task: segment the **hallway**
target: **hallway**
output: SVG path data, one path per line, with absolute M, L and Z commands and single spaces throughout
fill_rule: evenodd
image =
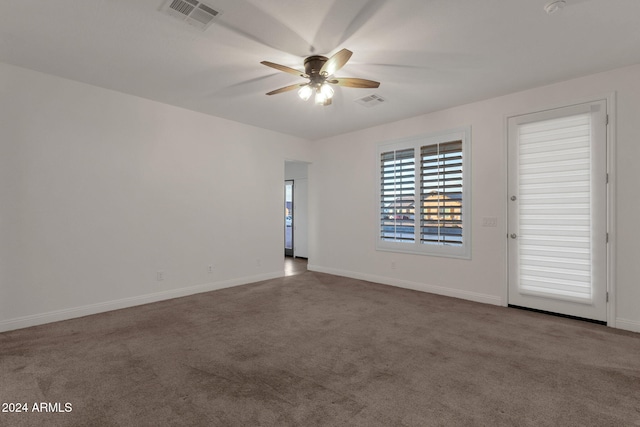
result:
M 290 276 L 299 274 L 303 273 L 307 271 L 307 266 L 308 260 L 304 258 L 285 257 L 284 268 L 285 272 L 285 276 Z

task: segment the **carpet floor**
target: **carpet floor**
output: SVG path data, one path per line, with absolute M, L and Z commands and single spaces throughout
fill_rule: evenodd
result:
M 640 426 L 640 335 L 594 324 L 502 307 L 493 306 L 313 272 L 297 275 L 0 334 L 0 400 L 6 410 L 27 404 L 27 412 L 0 412 L 0 426 L 446 426 Z

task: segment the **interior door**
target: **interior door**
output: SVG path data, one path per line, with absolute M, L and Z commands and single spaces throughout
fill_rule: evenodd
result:
M 508 289 L 508 305 L 524 307 L 605 322 L 607 311 L 607 260 L 606 197 L 607 185 L 606 154 L 606 101 L 595 102 L 508 118 L 508 254 L 509 258 Z

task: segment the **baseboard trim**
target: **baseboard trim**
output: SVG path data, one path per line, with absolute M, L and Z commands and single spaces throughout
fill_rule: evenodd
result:
M 316 265 L 308 265 L 307 270 L 357 279 L 408 289 L 462 299 L 494 305 L 504 305 L 501 297 L 468 291 L 449 288 L 393 278 L 345 270 L 338 269 Z
M 0 332 L 4 332 L 60 321 L 126 308 L 202 293 L 276 278 L 285 276 L 283 271 L 274 272 L 209 283 L 143 295 L 87 305 L 26 316 L 0 321 Z
M 616 322 L 615 327 L 619 329 L 628 330 L 626 331 L 636 332 L 640 333 L 640 322 L 638 321 L 630 320 L 628 319 L 616 318 Z

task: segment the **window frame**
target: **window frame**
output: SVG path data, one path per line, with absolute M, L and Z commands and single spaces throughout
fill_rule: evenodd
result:
M 438 132 L 418 135 L 398 140 L 378 143 L 376 153 L 376 185 L 375 232 L 376 250 L 383 251 L 465 259 L 471 259 L 471 226 L 472 222 L 471 211 L 472 200 L 471 185 L 471 126 L 467 126 Z M 383 240 L 381 234 L 382 209 L 383 201 L 382 189 L 383 181 L 381 162 L 381 157 L 383 153 L 400 150 L 413 149 L 415 166 L 414 179 L 415 184 L 414 195 L 415 204 L 420 204 L 421 164 L 421 147 L 430 145 L 447 143 L 454 141 L 462 141 L 462 147 L 462 245 L 452 245 L 441 243 L 422 243 L 420 236 L 420 213 L 414 212 L 414 242 L 404 242 Z

